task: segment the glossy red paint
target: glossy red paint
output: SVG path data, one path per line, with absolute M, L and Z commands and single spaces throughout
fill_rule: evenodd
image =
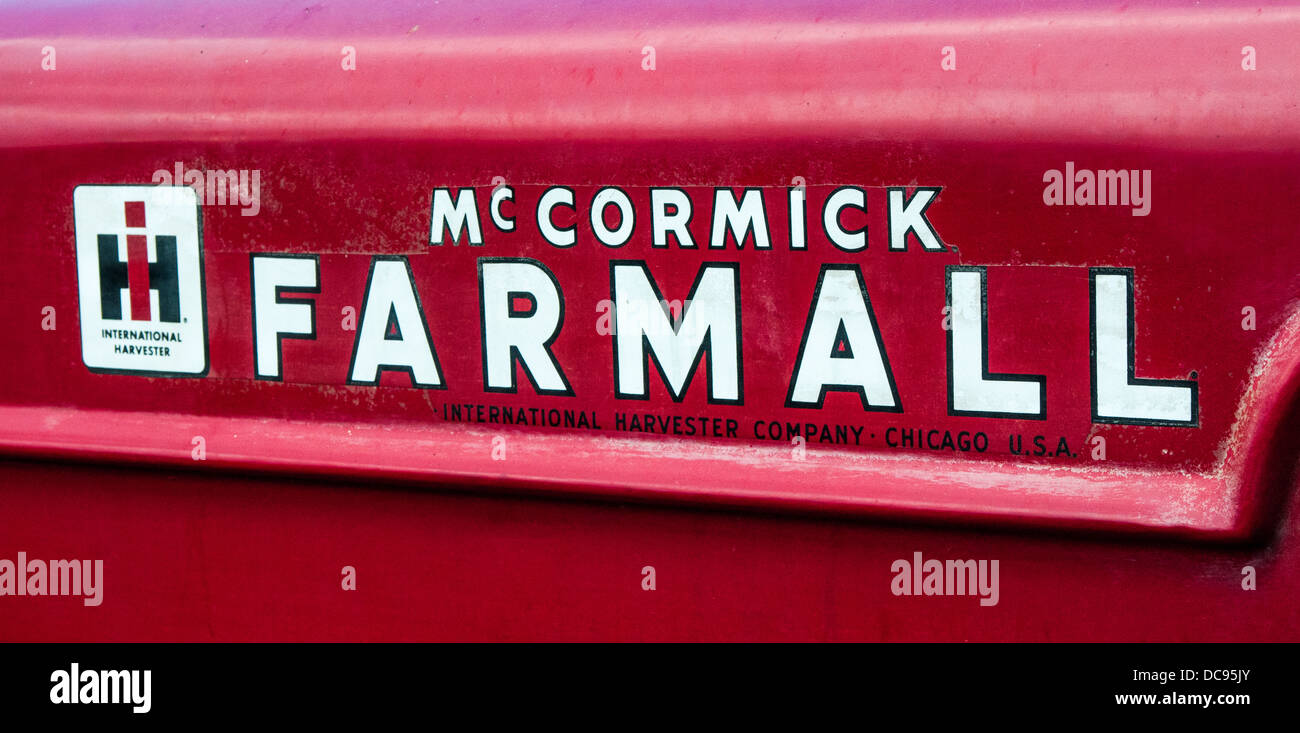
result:
M 0 546 L 111 558 L 123 578 L 117 610 L 65 608 L 55 599 L 0 609 L 0 629 L 14 638 L 571 638 L 1172 639 L 1295 638 L 1297 630 L 1295 524 L 1284 512 L 1293 489 L 1300 256 L 1290 212 L 1300 192 L 1296 83 L 1300 78 L 1300 13 L 1292 8 L 1069 5 L 1040 9 L 827 5 L 817 13 L 770 4 L 718 7 L 625 5 L 419 9 L 398 5 L 163 17 L 150 2 L 0 13 L 0 191 L 6 265 L 0 272 L 12 356 L 0 363 L 0 451 L 95 466 L 7 463 Z M 80 360 L 72 195 L 75 185 L 146 183 L 179 160 L 189 169 L 259 169 L 263 180 L 260 213 L 207 205 L 202 212 L 210 368 L 202 379 L 165 379 L 91 373 Z M 596 329 L 611 259 L 644 259 L 668 298 L 684 298 L 702 262 L 739 263 L 745 405 L 709 406 L 701 376 L 677 405 L 653 374 L 649 403 L 614 399 L 609 338 Z M 854 394 L 832 394 L 820 411 L 783 406 L 819 268 L 827 261 L 861 266 L 905 412 L 867 414 Z M 574 398 L 483 393 L 475 264 L 479 256 L 532 256 L 554 271 L 568 309 L 554 352 L 573 384 Z M 1196 428 L 1094 424 L 1090 412 L 1088 267 L 1134 267 L 1138 377 L 1196 379 L 1201 417 Z M 640 209 L 650 186 L 684 186 L 699 204 L 714 186 L 763 188 L 775 249 L 653 249 L 644 224 L 621 250 L 596 243 L 584 205 L 605 184 L 626 187 Z M 445 423 L 441 407 L 456 402 L 593 410 L 608 424 L 614 411 L 860 424 L 871 437 L 862 447 L 808 447 L 807 461 L 789 461 L 790 445 L 752 439 L 682 441 L 624 434 Z M 354 333 L 338 327 L 343 307 L 360 308 L 372 255 L 408 257 L 449 388 L 414 390 L 405 375 L 385 375 L 380 387 L 345 386 Z M 944 267 L 988 266 L 991 370 L 1047 376 L 1046 420 L 950 417 L 946 402 Z M 318 253 L 317 339 L 283 342 L 284 382 L 254 380 L 249 252 Z M 995 610 L 969 600 L 891 597 L 890 562 L 912 554 L 1001 558 L 1006 589 Z M 810 212 L 835 184 L 867 187 L 869 248 L 858 254 L 833 249 L 811 224 L 807 252 L 790 252 L 780 203 L 796 175 L 808 182 Z M 1151 215 L 1114 207 L 1044 207 L 1043 173 L 1066 164 L 1153 171 Z M 951 252 L 887 251 L 884 187 L 943 186 L 929 214 Z M 484 247 L 429 247 L 429 193 L 437 186 L 478 186 L 488 240 Z M 889 427 L 983 430 L 996 438 L 988 455 L 956 457 L 886 446 Z M 557 250 L 526 224 L 545 185 L 575 187 L 578 245 Z M 516 233 L 492 232 L 484 201 L 496 175 L 518 184 Z M 1075 453 L 1050 459 L 1007 456 L 1008 435 L 1066 437 Z M 367 568 L 365 601 L 336 598 L 340 566 Z M 700 512 L 700 506 L 841 514 L 836 520 Z M 543 501 L 518 494 L 661 502 L 695 509 Z M 1240 568 L 1260 567 L 1260 591 L 1240 590 Z M 656 566 L 663 590 L 641 591 L 641 566 Z M 1257 48 L 1258 69 L 1242 70 L 1241 46 Z M 60 314 L 56 331 L 39 328 L 45 305 Z M 957 70 L 940 69 L 942 47 L 957 49 Z M 1091 458 L 1088 440 L 1106 438 L 1106 461 Z M 342 47 L 357 50 L 356 71 L 340 69 Z M 491 460 L 496 436 L 508 439 L 509 459 Z M 1107 531 L 1084 540 L 1036 530 Z M 706 211 L 691 222 L 697 241 L 709 235 Z M 40 68 L 44 46 L 57 52 L 57 71 Z M 206 461 L 192 460 L 192 437 L 204 436 Z M 1247 305 L 1258 315 L 1256 331 L 1240 327 Z M 645 47 L 654 47 L 655 70 L 642 69 Z M 1202 544 L 1155 546 L 1154 537 Z M 309 487 L 293 476 L 332 479 Z

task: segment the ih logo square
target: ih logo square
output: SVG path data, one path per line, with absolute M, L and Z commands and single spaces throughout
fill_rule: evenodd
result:
M 190 187 L 145 185 L 80 185 L 73 191 L 82 354 L 85 365 L 93 371 L 171 376 L 203 376 L 208 368 L 206 318 L 200 212 L 197 196 Z

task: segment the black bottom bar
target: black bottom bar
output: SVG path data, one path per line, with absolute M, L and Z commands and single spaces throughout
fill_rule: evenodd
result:
M 631 723 L 643 709 L 663 712 L 680 707 L 742 717 L 783 709 L 823 720 L 833 712 L 864 724 L 883 723 L 891 710 L 917 722 L 953 717 L 979 723 L 1046 713 L 1043 723 L 1063 722 L 1077 715 L 1148 719 L 1200 717 L 1240 721 L 1290 708 L 1300 676 L 1288 645 L 853 645 L 817 648 L 760 646 L 582 648 L 404 645 L 9 645 L 0 648 L 0 707 L 6 719 L 56 723 L 72 719 L 189 722 L 252 721 L 290 715 L 296 720 L 403 716 L 438 726 L 465 712 L 482 721 L 504 714 L 575 719 L 612 705 L 624 707 Z M 114 691 L 131 702 L 82 702 Z M 71 680 L 74 665 L 81 684 L 59 687 L 60 680 Z M 144 701 L 144 670 L 149 671 L 148 701 Z

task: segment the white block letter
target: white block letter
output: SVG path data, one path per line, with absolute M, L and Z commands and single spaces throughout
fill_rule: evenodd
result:
M 560 333 L 564 314 L 564 302 L 559 286 L 551 272 L 536 260 L 507 258 L 481 258 L 479 262 L 480 296 L 485 391 L 516 393 L 515 362 L 519 362 L 536 392 L 543 394 L 572 395 L 572 390 L 551 350 L 551 345 Z M 529 308 L 521 312 L 515 310 L 516 300 L 529 302 Z
M 649 360 L 653 359 L 674 401 L 681 401 L 701 359 L 707 354 L 710 403 L 743 404 L 740 350 L 738 265 L 734 263 L 707 263 L 701 267 L 676 325 L 671 318 L 663 298 L 643 262 L 611 261 L 611 278 L 615 315 L 614 347 L 616 396 L 625 399 L 649 399 Z
M 946 270 L 951 326 L 948 332 L 949 414 L 956 415 L 1037 419 L 1045 419 L 1045 375 L 995 374 L 988 371 L 988 353 L 986 269 L 982 267 L 950 266 Z
M 902 411 L 893 376 L 860 270 L 856 265 L 823 265 L 806 322 L 786 405 L 790 407 L 821 407 L 828 390 L 858 393 L 864 410 L 898 412 Z
M 1098 422 L 1184 426 L 1196 426 L 1198 421 L 1197 385 L 1194 381 L 1139 379 L 1135 377 L 1135 329 L 1132 269 L 1092 268 L 1090 272 L 1092 299 L 1092 319 L 1093 421 Z
M 282 380 L 281 358 L 281 339 L 286 338 L 314 339 L 316 335 L 315 322 L 315 301 L 311 299 L 281 299 L 281 293 L 319 293 L 319 258 L 309 255 L 253 254 L 250 268 L 255 348 L 255 373 L 258 379 Z
M 402 371 L 409 374 L 414 386 L 425 388 L 443 388 L 440 368 L 417 293 L 408 261 L 403 256 L 377 256 L 373 258 L 349 372 L 349 384 L 378 385 L 381 369 Z

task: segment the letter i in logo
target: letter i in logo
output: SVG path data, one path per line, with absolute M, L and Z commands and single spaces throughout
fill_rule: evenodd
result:
M 200 211 L 194 190 L 185 186 L 83 185 L 73 190 L 79 303 L 83 363 L 92 371 L 167 376 L 202 376 L 208 371 L 207 340 Z

